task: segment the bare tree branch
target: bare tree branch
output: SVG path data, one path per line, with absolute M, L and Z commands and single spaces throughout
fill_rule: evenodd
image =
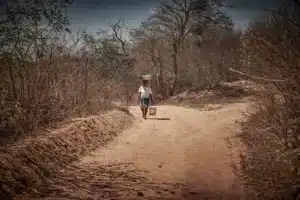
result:
M 111 25 L 109 25 L 111 28 L 113 32 L 113 37 L 119 42 L 120 42 L 122 50 L 124 54 L 127 54 L 126 48 L 125 45 L 126 47 L 126 42 L 123 37 L 122 29 L 124 28 L 124 19 L 119 19 L 115 24 Z
M 240 71 L 236 70 L 232 68 L 229 68 L 228 70 L 235 73 L 239 74 L 243 76 L 245 76 L 252 79 L 264 81 L 271 82 L 286 82 L 290 80 L 271 79 L 261 77 L 253 76 Z

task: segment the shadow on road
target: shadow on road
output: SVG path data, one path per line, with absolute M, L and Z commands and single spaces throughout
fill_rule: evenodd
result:
M 161 117 L 149 117 L 151 118 L 147 118 L 147 120 L 171 120 L 171 118 L 163 117 L 165 118 Z
M 218 199 L 228 200 L 237 199 L 241 199 L 237 196 L 223 191 L 217 191 L 216 189 L 208 188 L 198 189 L 187 184 L 183 183 L 168 183 L 158 180 L 149 179 L 148 172 L 134 169 L 133 165 L 129 163 L 125 164 L 106 165 L 102 166 L 97 163 L 91 163 L 78 167 L 70 167 L 54 175 L 48 182 L 44 189 L 39 193 L 29 197 L 31 199 L 54 199 L 85 200 L 101 199 L 130 200 L 142 199 L 151 200 L 181 200 Z

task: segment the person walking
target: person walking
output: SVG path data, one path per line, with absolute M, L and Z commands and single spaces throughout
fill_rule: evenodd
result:
M 149 82 L 151 81 L 143 79 L 142 84 L 139 88 L 138 91 L 138 98 L 139 100 L 142 113 L 142 116 L 145 120 L 147 117 L 148 109 L 150 105 L 150 103 L 153 104 L 153 96 L 151 88 Z

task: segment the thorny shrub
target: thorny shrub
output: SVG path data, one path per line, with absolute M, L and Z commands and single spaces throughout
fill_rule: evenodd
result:
M 279 199 L 296 199 L 297 193 L 299 194 L 300 140 L 300 47 L 300 23 L 299 8 L 294 5 L 285 5 L 275 14 L 269 15 L 264 19 L 252 23 L 244 35 L 242 42 L 242 52 L 244 60 L 244 70 L 255 77 L 258 82 L 265 84 L 265 88 L 261 93 L 254 113 L 248 113 L 248 121 L 242 124 L 242 133 L 240 136 L 246 146 L 246 150 L 242 156 L 242 160 L 241 175 L 244 179 L 248 187 L 248 192 L 249 198 L 254 199 L 274 200 Z

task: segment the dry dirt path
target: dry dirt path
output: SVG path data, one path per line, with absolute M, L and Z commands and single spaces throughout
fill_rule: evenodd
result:
M 201 111 L 194 109 L 172 106 L 159 106 L 157 116 L 145 120 L 141 119 L 141 115 L 138 107 L 132 107 L 131 111 L 137 118 L 135 124 L 120 135 L 117 139 L 87 156 L 69 168 L 62 170 L 50 184 L 46 190 L 49 195 L 46 199 L 167 199 L 243 199 L 240 184 L 237 184 L 231 165 L 231 152 L 224 138 L 232 136 L 239 126 L 234 122 L 242 118 L 242 112 L 250 105 L 246 103 L 228 104 L 221 109 L 209 111 Z

